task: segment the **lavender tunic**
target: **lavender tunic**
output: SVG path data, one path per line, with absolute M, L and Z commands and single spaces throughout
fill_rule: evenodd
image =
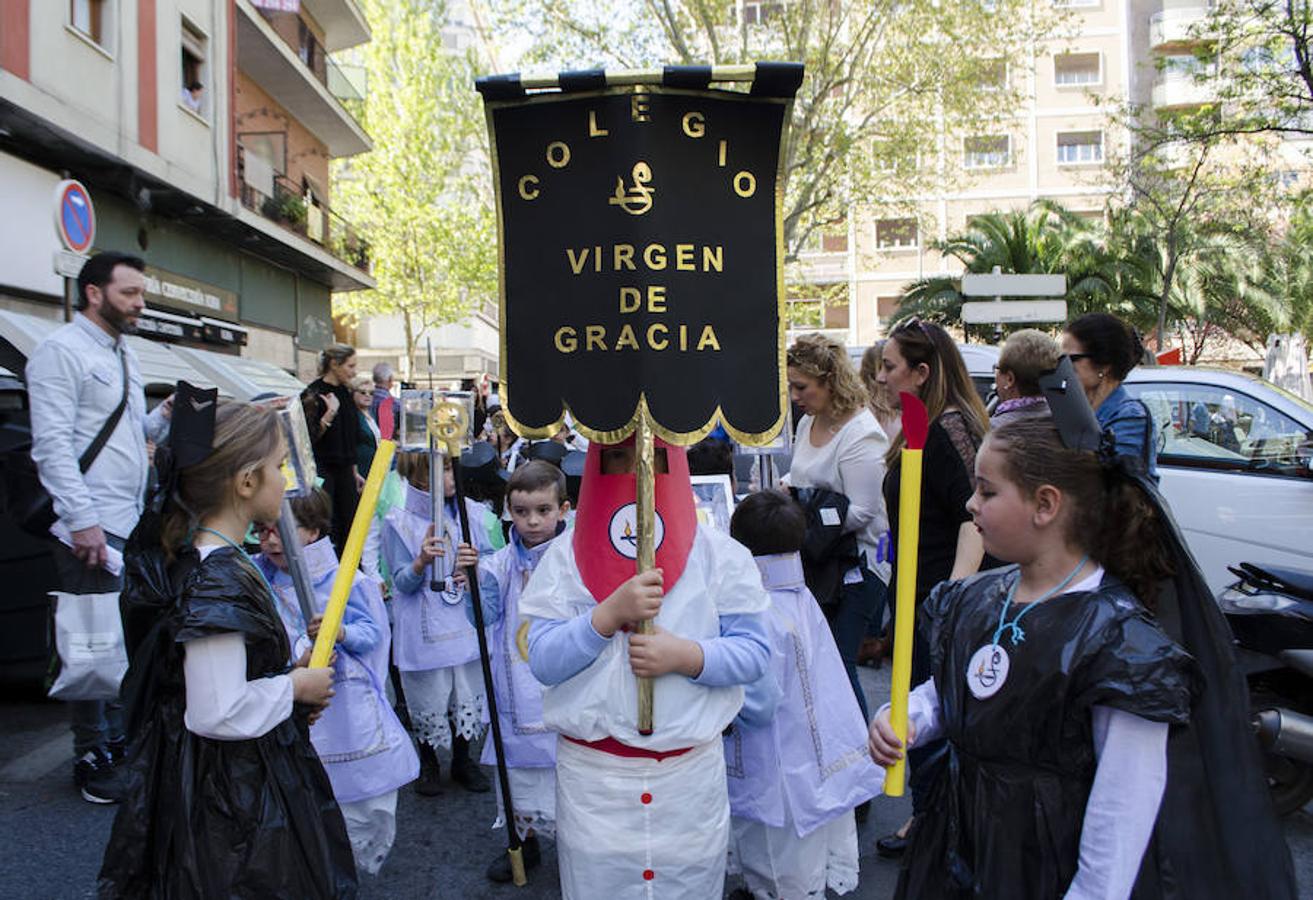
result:
M 779 828 L 786 823 L 786 808 L 799 838 L 874 796 L 881 789 L 884 774 L 871 762 L 867 748 L 867 729 L 827 623 L 804 582 L 800 557 L 795 553 L 755 558 L 773 603 L 765 615 L 772 645 L 770 668 L 762 678 L 748 687 L 744 708 L 724 742 L 732 815 Z
M 384 555 L 394 578 L 393 608 L 394 618 L 393 654 L 396 665 L 400 671 L 423 671 L 458 666 L 478 659 L 477 635 L 465 614 L 464 592 L 459 589 L 430 591 L 428 572 L 424 574 L 413 591 L 405 591 L 407 570 L 418 554 L 431 519 L 429 494 L 406 484 L 404 504 L 392 509 L 385 520 L 383 536 Z M 447 511 L 439 533 L 445 535 L 446 556 L 437 559 L 439 576 L 451 576 L 456 546 L 460 543 L 460 526 Z M 485 556 L 494 553 L 483 528 L 473 528 L 471 536 L 480 554 Z M 466 500 L 472 523 L 484 521 L 484 508 L 475 502 Z
M 543 724 L 542 685 L 533 677 L 528 661 L 528 622 L 519 614 L 519 598 L 534 569 L 551 543 L 546 542 L 531 549 L 524 547 L 517 533 L 512 531 L 511 543 L 491 556 L 480 561 L 480 586 L 483 611 L 489 634 L 489 648 L 504 747 L 508 766 L 515 768 L 554 767 L 556 762 L 556 735 Z M 496 764 L 492 741 L 484 745 L 482 763 L 489 765 Z
M 335 695 L 323 716 L 311 727 L 311 740 L 327 772 L 339 803 L 352 803 L 386 794 L 414 780 L 418 774 L 418 759 L 410 739 L 385 696 L 390 637 L 386 608 L 375 583 L 357 572 L 344 617 L 347 637 L 338 645 L 334 684 Z M 254 558 L 272 585 L 279 601 L 279 612 L 293 648 L 294 659 L 311 646 L 290 576 L 261 555 Z M 313 609 L 320 614 L 325 608 L 339 564 L 330 540 L 326 537 L 303 549 L 314 590 Z

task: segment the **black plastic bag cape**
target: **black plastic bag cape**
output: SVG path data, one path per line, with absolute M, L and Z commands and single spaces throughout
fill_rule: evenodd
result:
M 99 893 L 102 898 L 351 898 L 357 894 L 355 867 L 344 823 L 327 777 L 310 742 L 306 717 L 297 712 L 257 740 L 213 741 L 190 733 L 184 726 L 183 640 L 232 631 L 245 636 L 248 680 L 278 674 L 287 670 L 289 651 L 286 634 L 259 575 L 236 549 L 216 549 L 202 562 L 191 547 L 170 564 L 159 548 L 158 513 L 148 513 L 130 539 L 125 556 L 125 585 L 120 600 L 130 664 L 124 687 L 130 741 L 128 794 L 119 807 L 100 874 Z
M 1259 747 L 1251 729 L 1248 685 L 1235 659 L 1231 632 L 1158 488 L 1140 466 L 1123 457 L 1119 460 L 1159 513 L 1175 574 L 1160 588 L 1155 617 L 1168 636 L 1193 656 L 1204 682 L 1191 710 L 1189 727 L 1171 730 L 1168 747 L 1168 780 L 1155 831 L 1145 855 L 1132 900 L 1238 898 L 1249 900 L 1293 900 L 1297 894 L 1290 852 L 1271 800 Z
M 996 704 L 987 716 L 967 690 L 965 672 L 973 652 L 992 639 L 1012 566 L 937 587 L 927 600 L 921 626 L 929 640 L 948 744 L 935 760 L 926 812 L 916 820 L 896 896 L 921 900 L 940 898 L 1061 898 L 1076 872 L 1081 824 L 1095 768 L 1088 707 L 1109 706 L 1169 724 L 1167 786 L 1132 895 L 1133 900 L 1292 900 L 1297 897 L 1290 854 L 1269 796 L 1258 746 L 1250 729 L 1247 685 L 1234 659 L 1230 632 L 1162 496 L 1136 459 L 1112 456 L 1108 445 L 1100 451 L 1109 477 L 1130 479 L 1158 510 L 1174 574 L 1162 583 L 1152 617 L 1128 589 L 1109 576 L 1098 591 L 1061 595 L 1033 608 L 1024 621 L 1031 636 L 1015 654 L 1003 689 L 982 704 Z

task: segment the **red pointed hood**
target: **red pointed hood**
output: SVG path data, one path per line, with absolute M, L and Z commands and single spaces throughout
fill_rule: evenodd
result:
M 588 447 L 573 534 L 573 546 L 576 563 L 585 584 L 597 602 L 601 602 L 637 572 L 636 505 L 636 475 L 632 473 L 608 475 L 602 473 L 602 451 L 610 446 L 632 445 L 632 437 L 618 445 L 609 445 L 593 442 Z M 657 439 L 654 446 L 665 450 L 668 472 L 655 474 L 655 503 L 657 516 L 655 565 L 663 570 L 666 589 L 670 589 L 682 574 L 696 534 L 697 520 L 685 449 Z

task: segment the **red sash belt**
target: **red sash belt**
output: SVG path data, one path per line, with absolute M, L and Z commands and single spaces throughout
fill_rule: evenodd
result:
M 693 747 L 682 748 L 666 751 L 654 751 L 630 746 L 610 737 L 594 741 L 585 741 L 566 735 L 561 735 L 564 739 L 581 746 L 607 753 L 618 757 L 651 759 L 659 761 L 684 755 L 694 749 Z

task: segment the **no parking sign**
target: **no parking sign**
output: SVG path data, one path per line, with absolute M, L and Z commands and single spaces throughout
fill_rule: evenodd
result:
M 88 190 L 78 181 L 70 179 L 58 182 L 55 193 L 55 228 L 61 242 L 69 251 L 83 255 L 93 246 L 96 228 L 94 208 Z

